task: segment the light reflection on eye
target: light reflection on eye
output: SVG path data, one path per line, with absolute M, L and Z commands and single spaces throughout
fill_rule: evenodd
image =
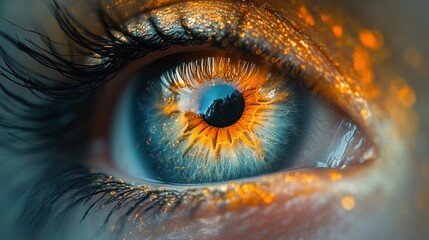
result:
M 245 178 L 288 169 L 297 169 L 305 167 L 320 167 L 343 168 L 351 164 L 364 161 L 371 157 L 362 155 L 370 148 L 368 141 L 355 124 L 340 114 L 330 109 L 328 104 L 312 95 L 304 86 L 299 85 L 300 75 L 291 72 L 287 75 L 282 74 L 269 64 L 252 60 L 233 52 L 229 53 L 197 51 L 199 52 L 170 55 L 144 66 L 134 77 L 133 81 L 124 94 L 114 118 L 112 139 L 113 159 L 126 172 L 137 177 L 174 183 L 207 183 Z M 312 147 L 305 148 L 311 140 L 319 143 Z M 304 149 L 306 149 L 307 161 L 303 160 Z M 330 145 L 321 144 L 323 138 Z
M 375 156 L 371 144 L 352 121 L 334 111 L 323 111 L 328 107 L 324 100 L 315 101 L 308 91 L 315 90 L 325 98 L 338 102 L 340 108 L 347 110 L 350 117 L 356 109 L 344 106 L 350 101 L 369 114 L 366 103 L 355 89 L 307 38 L 264 9 L 244 4 L 226 3 L 213 5 L 202 2 L 185 2 L 151 11 L 131 20 L 125 26 L 126 30 L 113 31 L 113 36 L 125 45 L 140 44 L 157 44 L 168 48 L 172 46 L 207 43 L 221 49 L 231 49 L 230 57 L 217 59 L 215 55 L 203 57 L 194 57 L 193 61 L 186 62 L 187 54 L 169 60 L 168 52 L 162 60 L 152 64 L 148 69 L 166 66 L 155 71 L 142 71 L 135 76 L 115 116 L 116 122 L 113 128 L 113 161 L 123 170 L 137 177 L 174 183 L 209 183 L 251 177 L 282 170 L 315 167 L 343 168 L 354 162 L 362 162 Z M 237 119 L 224 126 L 211 122 L 200 111 L 200 104 L 212 84 L 211 88 L 222 85 L 228 86 L 244 99 L 244 108 L 239 111 Z M 239 52 L 252 55 L 257 61 L 252 63 L 240 58 Z M 268 93 L 273 91 L 278 93 L 275 99 L 267 99 Z M 311 140 L 319 143 L 319 139 L 330 139 L 311 146 L 307 145 Z M 326 124 L 321 128 L 319 121 L 322 115 Z M 206 59 L 214 56 L 213 64 Z M 102 58 L 101 64 L 107 60 Z

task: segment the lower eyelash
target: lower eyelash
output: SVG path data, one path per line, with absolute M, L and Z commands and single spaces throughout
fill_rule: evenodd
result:
M 37 236 L 48 220 L 61 218 L 74 208 L 87 207 L 81 218 L 81 222 L 85 220 L 89 214 L 104 209 L 108 209 L 106 218 L 100 225 L 100 229 L 104 229 L 108 224 L 112 224 L 112 233 L 121 236 L 128 225 L 140 225 L 148 219 L 168 219 L 181 208 L 181 217 L 194 218 L 198 210 L 203 206 L 219 211 L 226 210 L 237 210 L 241 206 L 256 206 L 260 204 L 270 204 L 276 196 L 264 187 L 269 187 L 269 183 L 263 181 L 235 183 L 210 187 L 196 187 L 189 186 L 180 188 L 174 187 L 153 187 L 145 185 L 137 185 L 119 180 L 105 174 L 80 166 L 64 166 L 60 169 L 56 166 L 47 169 L 40 180 L 35 183 L 37 187 L 28 192 L 26 204 L 21 215 L 21 223 L 29 228 L 26 233 L 33 238 Z
M 185 188 L 181 190 L 164 188 L 154 188 L 142 185 L 136 186 L 114 178 L 101 173 L 93 173 L 89 169 L 81 167 L 69 167 L 61 170 L 55 169 L 49 169 L 45 177 L 40 180 L 38 187 L 29 193 L 30 197 L 21 218 L 25 221 L 30 218 L 29 224 L 31 228 L 28 233 L 31 236 L 36 236 L 42 227 L 44 222 L 54 214 L 60 217 L 79 205 L 87 205 L 86 210 L 81 220 L 82 222 L 91 211 L 96 211 L 105 208 L 110 209 L 105 220 L 100 227 L 105 227 L 114 215 L 118 220 L 114 223 L 116 234 L 121 234 L 123 229 L 129 221 L 137 221 L 144 217 L 149 217 L 160 216 L 167 217 L 174 213 L 177 208 L 181 206 L 186 205 L 188 217 L 192 217 L 198 209 L 201 204 L 209 198 L 214 197 L 221 199 L 225 194 L 219 190 L 210 190 L 199 188 Z M 65 195 L 66 197 L 74 196 L 70 199 L 64 200 Z M 55 212 L 55 209 L 64 209 L 60 212 Z M 28 212 L 34 213 L 28 219 Z M 139 216 L 138 220 L 133 216 Z

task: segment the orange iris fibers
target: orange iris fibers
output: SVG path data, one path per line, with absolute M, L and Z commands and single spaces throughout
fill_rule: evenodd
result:
M 285 79 L 277 79 L 278 76 L 271 74 L 268 68 L 263 68 L 252 63 L 244 61 L 232 61 L 231 59 L 219 57 L 220 58 L 209 58 L 200 62 L 196 62 L 186 63 L 179 68 L 180 76 L 175 76 L 181 79 L 164 79 L 164 82 L 171 82 L 169 89 L 176 93 L 196 91 L 205 86 L 214 86 L 217 84 L 229 84 L 235 88 L 243 96 L 245 103 L 244 111 L 240 119 L 233 124 L 229 126 L 221 128 L 209 125 L 199 113 L 195 109 L 196 106 L 189 106 L 198 104 L 198 100 L 193 101 L 185 107 L 180 102 L 180 97 L 171 97 L 165 100 L 164 113 L 170 116 L 177 113 L 180 114 L 179 119 L 184 127 L 181 137 L 188 140 L 184 153 L 198 156 L 207 152 L 208 147 L 211 156 L 216 156 L 217 160 L 222 155 L 234 156 L 234 150 L 238 147 L 244 147 L 251 148 L 258 159 L 262 161 L 265 155 L 259 139 L 262 131 L 259 131 L 261 127 L 271 127 L 270 123 L 276 108 L 276 103 L 282 102 L 288 97 L 288 93 L 281 88 L 284 84 Z M 192 149 L 198 149 L 198 152 L 188 153 Z

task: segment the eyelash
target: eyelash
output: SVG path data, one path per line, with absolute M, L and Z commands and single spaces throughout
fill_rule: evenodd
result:
M 26 209 L 33 209 L 35 214 L 31 221 L 32 227 L 29 232 L 30 236 L 36 234 L 41 225 L 52 212 L 53 209 L 64 209 L 59 214 L 60 216 L 79 204 L 89 205 L 81 219 L 82 222 L 91 211 L 95 208 L 101 209 L 105 207 L 111 208 L 106 218 L 101 227 L 105 227 L 108 223 L 111 217 L 120 210 L 126 209 L 125 213 L 121 215 L 115 225 L 116 234 L 120 235 L 128 219 L 136 214 L 140 216 L 161 216 L 168 217 L 174 212 L 176 208 L 183 204 L 189 205 L 188 217 L 192 217 L 200 204 L 206 200 L 208 195 L 220 198 L 224 197 L 224 193 L 216 190 L 204 190 L 193 188 L 179 190 L 163 188 L 159 189 L 146 186 L 137 186 L 128 184 L 121 180 L 117 180 L 110 176 L 100 173 L 91 173 L 89 169 L 80 167 L 69 167 L 64 170 L 58 172 L 58 169 L 50 169 L 49 179 L 41 179 L 37 189 L 35 189 L 29 196 L 35 195 L 42 190 L 46 194 L 49 185 L 49 198 L 41 198 L 36 206 L 41 206 L 36 209 L 34 207 L 35 203 L 34 199 L 28 203 Z M 68 200 L 67 203 L 58 200 L 65 195 L 79 196 L 72 200 Z

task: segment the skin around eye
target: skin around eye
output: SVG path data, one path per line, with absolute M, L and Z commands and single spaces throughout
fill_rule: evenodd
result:
M 142 15 L 129 14 L 128 18 L 135 19 L 128 31 L 151 22 L 162 38 L 150 30 L 132 32 L 134 36 L 112 29 L 113 39 L 97 38 L 104 44 L 88 44 L 96 54 L 84 57 L 93 59 L 78 75 L 75 69 L 67 69 L 75 86 L 100 86 L 106 76 L 126 67 L 133 60 L 148 57 L 143 52 L 161 43 L 162 49 L 208 43 L 218 48 L 240 49 L 255 55 L 281 69 L 286 63 L 306 73 L 302 77 L 303 85 L 311 87 L 314 94 L 339 104 L 338 108 L 358 124 L 344 120 L 344 116 L 333 115 L 318 101 L 313 106 L 321 114 L 314 122 L 322 120 L 323 124 L 313 126 L 309 131 L 320 131 L 298 155 L 295 167 L 310 167 L 316 162 L 317 167 L 342 168 L 337 159 L 353 159 L 357 152 L 375 143 L 380 157 L 369 164 L 362 164 L 341 169 L 301 169 L 208 186 L 186 186 L 166 185 L 159 182 L 131 177 L 106 166 L 105 145 L 95 142 L 87 156 L 76 163 L 73 155 L 69 155 L 69 150 L 84 142 L 74 141 L 66 147 L 58 148 L 53 144 L 43 146 L 54 148 L 55 160 L 41 164 L 32 162 L 24 169 L 7 167 L 6 171 L 27 175 L 18 182 L 26 182 L 25 187 L 35 190 L 24 197 L 30 203 L 24 206 L 18 203 L 2 206 L 6 216 L 12 216 L 21 210 L 27 213 L 36 212 L 40 218 L 31 219 L 33 225 L 41 228 L 40 239 L 92 239 L 96 234 L 100 239 L 123 238 L 129 239 L 154 238 L 216 238 L 236 239 L 245 236 L 251 238 L 331 239 L 340 238 L 357 238 L 375 233 L 377 239 L 395 236 L 398 216 L 396 200 L 407 176 L 407 163 L 397 159 L 408 159 L 407 151 L 399 125 L 392 116 L 385 117 L 386 111 L 379 102 L 392 104 L 396 94 L 388 98 L 381 94 L 377 100 L 371 99 L 378 90 L 368 83 L 376 81 L 371 67 L 372 53 L 353 38 L 354 32 L 331 14 L 330 9 L 322 6 L 317 7 L 304 1 L 268 2 L 260 6 L 260 2 L 210 1 L 187 2 L 181 1 L 150 1 L 147 5 L 133 1 L 114 1 L 110 6 L 133 4 L 133 8 L 142 10 Z M 51 109 L 48 113 L 54 116 L 71 110 L 91 106 L 92 101 L 82 101 L 78 104 L 43 105 L 35 110 Z M 69 137 L 74 133 L 58 133 L 53 138 L 43 132 L 36 132 L 34 143 L 46 142 L 53 143 Z M 185 15 L 188 31 L 199 37 L 190 39 L 180 31 L 170 31 Z M 63 81 L 53 92 L 36 84 L 35 88 L 56 97 L 67 86 L 67 81 Z M 112 79 L 101 91 L 117 94 L 121 91 Z M 326 153 L 325 162 L 313 161 L 321 155 L 308 150 L 316 147 Z M 246 31 L 225 31 L 218 35 L 221 24 L 228 30 L 237 30 L 239 22 L 246 26 Z M 80 131 L 87 131 L 82 121 L 69 121 L 75 123 Z M 100 128 L 109 120 L 105 114 L 95 127 Z M 241 41 L 225 41 L 224 32 Z M 371 142 L 360 142 L 364 129 Z M 114 108 L 111 101 L 101 101 L 104 108 Z M 101 71 L 104 65 L 116 70 L 107 74 Z M 90 160 L 103 167 L 86 168 Z M 11 183 L 10 173 L 1 176 L 7 183 Z M 122 58 L 108 49 L 122 50 Z M 64 119 L 49 126 L 63 126 Z M 37 126 L 38 121 L 36 116 L 29 126 Z M 64 219 L 64 224 L 57 224 L 58 217 Z M 19 120 L 6 126 L 16 127 Z M 47 165 L 46 171 L 35 172 Z M 0 227 L 0 235 L 4 230 L 6 224 Z M 395 104 L 395 114 L 401 109 Z M 102 224 L 107 230 L 98 231 Z M 29 227 L 17 224 L 14 228 Z M 86 91 L 74 89 L 73 93 Z M 83 111 L 75 111 L 85 117 Z M 128 43 L 139 43 L 132 47 Z M 120 73 L 119 80 L 125 80 Z M 16 196 L 16 190 L 9 195 Z

